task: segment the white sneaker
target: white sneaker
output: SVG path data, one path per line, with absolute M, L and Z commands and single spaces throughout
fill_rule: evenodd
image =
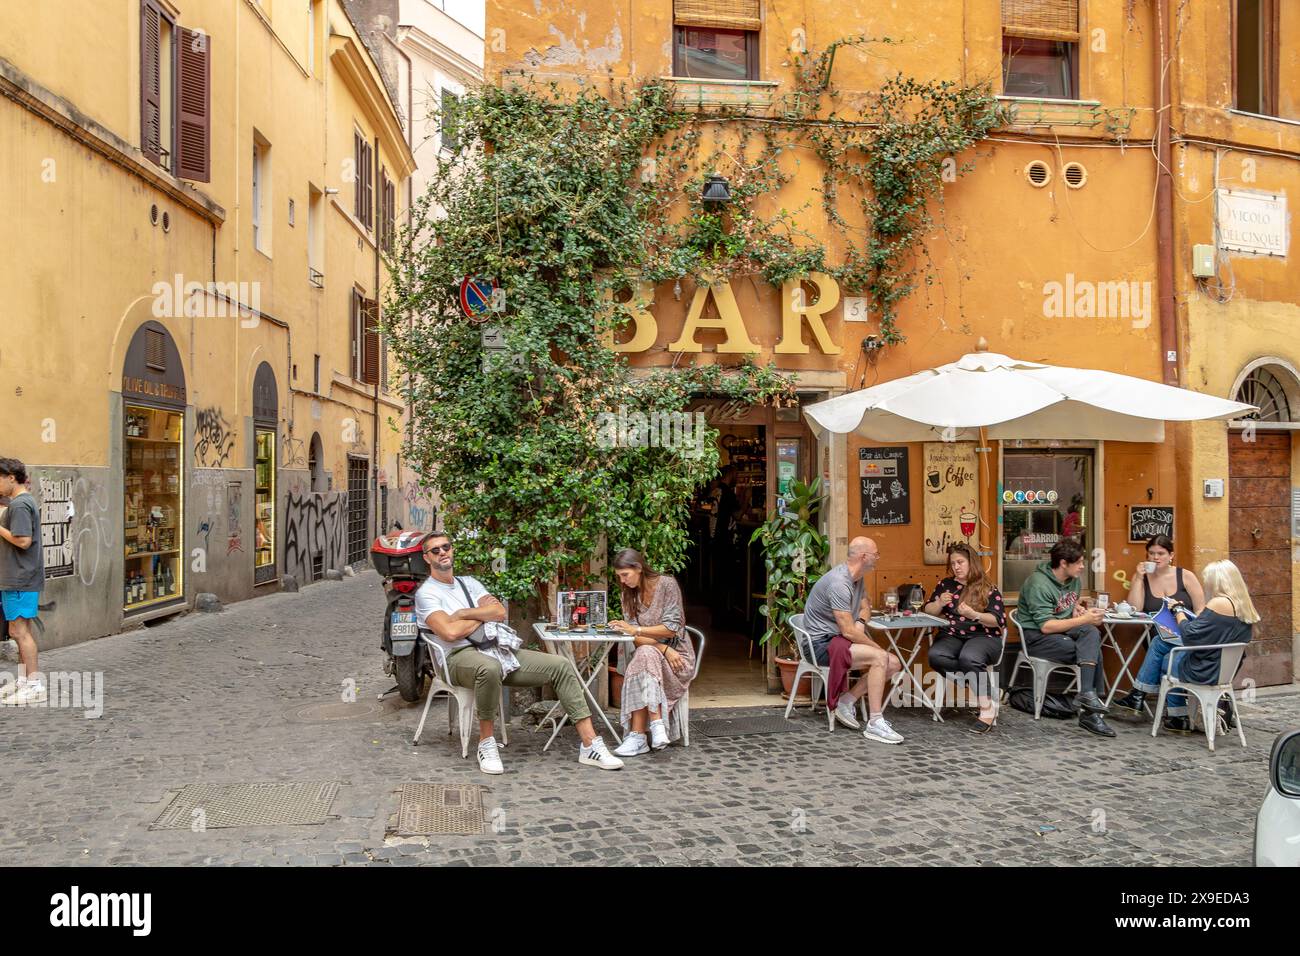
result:
M 493 736 L 480 742 L 477 753 L 479 768 L 482 772 L 489 774 L 501 774 L 505 771 L 499 756 L 498 744 Z
M 0 703 L 7 703 L 10 697 L 16 694 L 26 683 L 26 677 L 19 677 L 16 681 L 6 684 L 0 688 Z
M 665 722 L 661 719 L 650 722 L 651 747 L 655 750 L 661 750 L 669 746 L 670 742 Z
M 651 749 L 647 741 L 646 735 L 642 733 L 630 732 L 625 737 L 622 743 L 614 750 L 614 754 L 619 757 L 631 757 L 649 753 Z
M 48 700 L 47 691 L 43 683 L 30 681 L 22 687 L 4 699 L 3 704 L 19 706 L 44 703 Z
M 857 702 L 852 696 L 846 693 L 842 695 L 834 711 L 834 717 L 841 724 L 851 729 L 857 730 L 861 729 L 861 724 L 855 714 L 855 710 Z
M 887 744 L 899 744 L 903 742 L 904 738 L 894 730 L 888 722 L 881 716 L 870 720 L 862 734 L 868 739 Z
M 595 766 L 603 770 L 618 770 L 623 768 L 623 762 L 609 752 L 601 737 L 597 736 L 593 740 L 591 746 L 580 745 L 579 764 Z

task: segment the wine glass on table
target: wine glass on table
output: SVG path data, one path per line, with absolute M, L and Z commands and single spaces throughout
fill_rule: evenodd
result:
M 909 604 L 914 615 L 919 613 L 924 604 L 924 591 L 918 586 L 911 589 L 909 596 Z
M 897 592 L 891 589 L 884 595 L 884 603 L 886 610 L 886 616 L 891 619 L 897 614 L 899 600 Z

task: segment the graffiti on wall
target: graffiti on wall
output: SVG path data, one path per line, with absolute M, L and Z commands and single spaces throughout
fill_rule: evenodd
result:
M 210 517 L 203 517 L 199 522 L 196 533 L 202 535 L 204 543 L 203 549 L 206 554 L 209 551 L 210 545 L 209 541 L 211 532 L 213 528 L 214 520 Z
M 408 524 L 408 530 L 433 531 L 437 511 L 427 491 L 415 481 L 407 481 L 403 495 L 406 505 Z
M 225 465 L 234 448 L 236 433 L 219 408 L 213 406 L 197 409 L 196 416 L 195 441 L 195 464 L 199 467 L 221 467 Z
M 281 468 L 307 468 L 306 445 L 303 440 L 292 436 L 287 431 L 282 433 L 280 442 L 281 452 Z
M 229 482 L 227 486 L 227 554 L 243 550 L 242 545 L 240 525 L 240 516 L 242 508 L 242 482 Z
M 226 476 L 224 472 L 197 469 L 192 472 L 189 493 L 192 512 L 197 515 L 196 534 L 202 536 L 204 561 L 197 563 L 192 569 L 198 573 L 207 573 L 206 558 L 211 555 L 210 546 L 210 538 L 213 533 L 217 533 L 226 504 L 225 499 Z
M 303 583 L 313 581 L 313 560 L 319 560 L 319 571 L 342 568 L 345 562 L 347 498 L 347 492 L 305 493 L 295 490 L 286 497 L 284 547 L 285 572 Z

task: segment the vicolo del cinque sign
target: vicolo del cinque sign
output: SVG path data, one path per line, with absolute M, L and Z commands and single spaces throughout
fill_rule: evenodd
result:
M 825 316 L 840 303 L 840 288 L 834 277 L 821 273 L 811 273 L 804 278 L 788 280 L 782 287 L 782 336 L 773 351 L 778 354 L 808 354 L 811 347 L 803 342 L 802 326 L 806 323 L 819 350 L 826 355 L 838 355 L 842 350 L 831 338 L 825 324 Z M 758 353 L 761 349 L 750 337 L 730 283 L 722 282 L 697 285 L 679 337 L 667 344 L 668 352 L 703 352 L 703 345 L 695 339 L 700 330 L 720 330 L 726 337 L 716 348 L 717 353 L 746 354 Z M 612 330 L 607 342 L 616 352 L 641 353 L 653 346 L 659 335 L 658 321 L 650 310 L 656 290 L 652 282 L 640 282 L 631 299 L 623 306 L 631 315 L 632 336 L 624 342 L 618 342 Z M 705 317 L 705 306 L 711 296 L 716 307 L 717 317 Z M 806 284 L 816 287 L 816 296 L 809 296 L 805 290 Z

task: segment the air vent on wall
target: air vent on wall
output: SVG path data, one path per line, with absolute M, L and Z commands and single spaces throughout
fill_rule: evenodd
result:
M 1081 188 L 1086 184 L 1088 176 L 1087 170 L 1081 163 L 1075 162 L 1069 162 L 1063 168 L 1063 177 L 1066 183 L 1070 188 L 1077 189 Z
M 1051 169 L 1045 161 L 1037 160 L 1031 162 L 1024 167 L 1024 174 L 1031 185 L 1041 188 L 1047 185 L 1052 179 Z

